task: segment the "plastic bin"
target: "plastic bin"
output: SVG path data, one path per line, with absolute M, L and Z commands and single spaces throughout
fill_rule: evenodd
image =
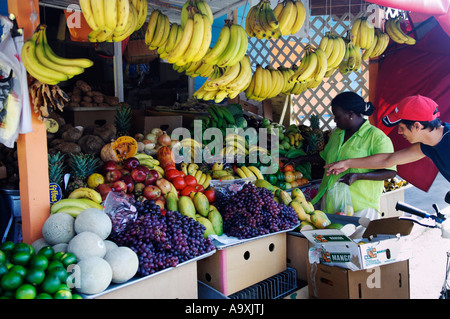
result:
M 0 223 L 0 228 L 1 242 L 8 240 L 10 240 L 14 242 L 18 242 L 22 240 L 21 213 L 20 199 L 20 195 L 19 190 L 0 189 L 0 210 L 1 214 Z

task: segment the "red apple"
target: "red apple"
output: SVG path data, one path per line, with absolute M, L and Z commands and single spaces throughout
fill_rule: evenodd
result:
M 122 180 L 126 183 L 127 187 L 127 193 L 132 193 L 134 189 L 135 185 L 133 178 L 129 175 L 125 175 L 120 179 Z
M 150 173 L 150 169 L 147 167 L 142 165 L 138 165 L 136 168 L 142 169 L 146 174 L 149 174 Z
M 122 164 L 124 168 L 130 171 L 135 168 L 139 166 L 140 164 L 139 160 L 135 157 L 130 157 L 123 160 Z
M 127 192 L 127 186 L 125 182 L 121 180 L 118 180 L 114 182 L 112 187 L 113 191 L 125 193 Z
M 112 160 L 109 160 L 104 163 L 102 168 L 104 172 L 105 172 L 117 169 L 117 165 L 118 163 Z
M 122 174 L 118 169 L 114 169 L 114 170 L 107 171 L 105 175 L 105 180 L 108 182 L 114 182 L 119 180 L 122 176 Z
M 157 200 L 159 200 L 163 202 L 165 205 L 166 201 L 166 200 L 164 196 L 162 195 L 158 197 Z
M 118 170 L 121 172 L 122 176 L 126 175 L 130 175 L 130 171 L 126 169 L 123 168 Z
M 143 191 L 143 196 L 147 198 L 148 199 L 155 200 L 159 197 L 161 196 L 161 189 L 158 187 L 154 185 L 148 185 L 150 186 L 146 186 Z
M 146 178 L 147 175 L 146 174 L 141 168 L 135 168 L 131 170 L 130 174 L 132 178 L 135 182 L 144 182 Z
M 113 190 L 112 189 L 109 185 L 104 183 L 105 184 L 99 184 L 96 188 L 96 189 L 100 194 L 101 195 L 103 200 L 105 200 L 109 192 Z
M 172 187 L 171 183 L 167 180 L 163 178 L 156 180 L 156 186 L 157 186 L 161 189 L 161 193 L 164 195 L 171 191 Z
M 155 185 L 155 184 L 159 177 L 158 172 L 155 170 L 150 170 L 150 173 L 146 175 L 146 177 L 145 182 L 144 180 L 145 185 Z
M 144 189 L 146 185 L 144 183 L 140 182 L 134 184 L 134 194 L 137 196 L 142 195 Z

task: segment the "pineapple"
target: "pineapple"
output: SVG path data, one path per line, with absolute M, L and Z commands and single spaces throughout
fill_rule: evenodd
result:
M 320 121 L 318 116 L 316 115 L 311 115 L 310 120 L 310 126 L 311 130 L 310 135 L 310 141 L 312 136 L 316 137 L 314 141 L 316 147 L 319 152 L 324 149 L 325 143 L 325 141 L 323 133 L 321 129 L 320 128 Z
M 115 125 L 117 132 L 117 137 L 124 136 L 126 136 L 130 134 L 129 132 L 131 123 L 131 119 L 132 115 L 130 106 L 126 104 L 121 104 L 115 115 Z
M 48 154 L 48 160 L 49 178 L 49 182 L 58 184 L 61 187 L 63 187 L 63 179 L 65 167 L 64 164 L 64 157 L 65 155 L 59 152 L 53 155 Z
M 99 159 L 91 154 L 70 154 L 70 158 L 71 162 L 70 166 L 72 179 L 69 183 L 66 190 L 67 195 L 76 189 L 83 187 L 87 187 L 87 179 L 91 174 L 95 172 L 99 163 Z

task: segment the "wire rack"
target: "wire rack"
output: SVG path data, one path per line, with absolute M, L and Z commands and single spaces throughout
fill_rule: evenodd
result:
M 296 270 L 288 267 L 285 271 L 282 272 L 264 280 L 242 290 L 228 296 L 231 299 L 281 299 L 291 293 L 297 289 Z

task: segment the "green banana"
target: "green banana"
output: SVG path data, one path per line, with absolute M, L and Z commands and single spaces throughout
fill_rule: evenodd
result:
M 231 124 L 235 124 L 235 119 L 231 113 L 228 109 L 228 108 L 224 106 L 220 108 L 223 114 L 226 121 Z
M 213 120 L 213 121 L 217 122 L 218 121 L 218 117 L 213 107 L 213 105 L 210 105 L 206 110 L 211 116 Z

